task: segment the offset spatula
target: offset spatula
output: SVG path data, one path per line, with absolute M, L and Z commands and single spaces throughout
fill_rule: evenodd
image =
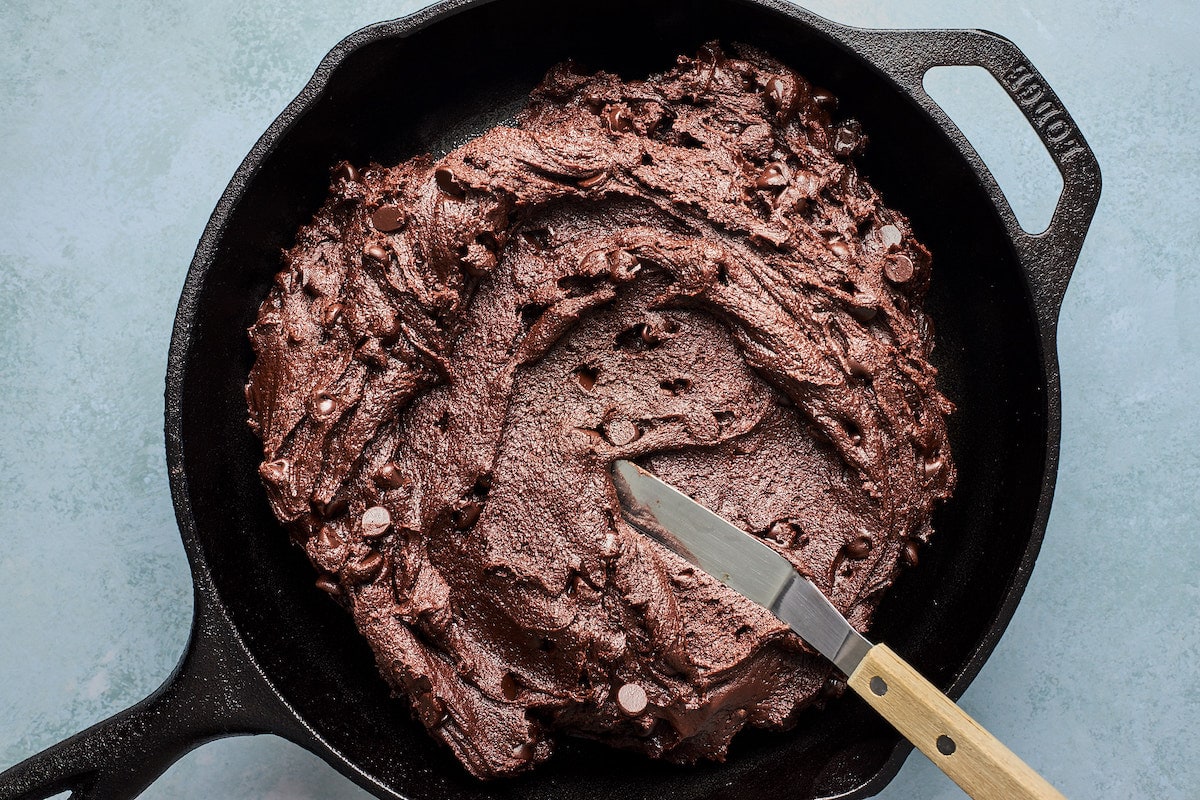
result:
M 789 562 L 765 544 L 631 462 L 618 460 L 614 466 L 615 483 L 626 521 L 741 594 L 767 608 L 848 677 L 848 685 L 975 800 L 1065 800 L 1058 791 L 885 645 L 873 645 L 856 631 L 815 585 L 796 572 Z

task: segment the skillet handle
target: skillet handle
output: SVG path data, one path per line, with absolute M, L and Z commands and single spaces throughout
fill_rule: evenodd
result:
M 959 131 L 923 88 L 923 75 L 934 66 L 977 66 L 985 68 L 1008 93 L 1045 146 L 1063 177 L 1063 190 L 1046 231 L 1034 235 L 1023 230 L 1006 202 L 1000 212 L 1029 280 L 1041 324 L 1052 336 L 1062 299 L 1100 197 L 1101 177 L 1097 160 L 1069 113 L 1038 71 L 1012 41 L 991 32 L 976 30 L 881 30 L 847 29 L 840 35 L 870 57 L 873 63 L 910 93 L 946 130 Z M 958 145 L 977 168 L 987 169 L 960 134 Z
M 124 800 L 134 798 L 185 753 L 208 741 L 229 735 L 280 732 L 288 716 L 281 702 L 245 658 L 240 656 L 240 645 L 233 638 L 224 619 L 203 610 L 203 599 L 197 594 L 197 611 L 188 646 L 178 666 L 164 684 L 146 699 L 0 774 L 0 800 L 38 800 L 69 790 L 72 800 Z
M 884 645 L 874 645 L 848 679 L 848 685 L 975 800 L 1065 800 L 1062 794 L 918 673 L 915 669 Z

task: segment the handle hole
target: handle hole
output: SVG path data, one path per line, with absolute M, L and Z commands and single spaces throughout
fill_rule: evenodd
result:
M 1046 231 L 1063 190 L 1063 177 L 1034 130 L 1010 97 L 984 68 L 976 66 L 931 67 L 923 78 L 924 89 L 961 130 L 987 166 L 1006 197 L 1021 227 L 1030 235 Z
M 953 754 L 957 748 L 955 741 L 950 737 L 943 734 L 938 737 L 936 741 L 936 749 L 943 755 L 948 756 Z

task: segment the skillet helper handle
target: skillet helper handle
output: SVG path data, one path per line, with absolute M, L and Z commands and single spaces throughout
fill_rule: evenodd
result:
M 874 645 L 850 677 L 847 684 L 970 796 L 976 800 L 1065 800 L 1063 795 L 885 645 Z
M 1052 333 L 1067 285 L 1100 198 L 1101 176 L 1097 159 L 1070 114 L 1046 81 L 1013 42 L 997 34 L 979 30 L 879 30 L 849 29 L 845 38 L 870 53 L 872 62 L 911 94 L 945 126 L 952 123 L 924 90 L 923 77 L 929 69 L 939 66 L 977 66 L 986 69 L 1013 100 L 1046 148 L 1063 177 L 1063 189 L 1047 229 L 1040 233 L 1030 233 L 1021 228 L 1010 208 L 1002 208 L 1002 217 L 1029 278 L 1042 324 Z
M 203 612 L 197 597 L 197 614 L 188 648 L 171 677 L 147 699 L 30 758 L 0 774 L 0 800 L 40 800 L 68 790 L 72 800 L 128 800 L 135 797 L 185 753 L 208 741 L 228 735 L 260 733 L 279 729 L 280 712 L 264 682 L 236 653 L 225 625 Z

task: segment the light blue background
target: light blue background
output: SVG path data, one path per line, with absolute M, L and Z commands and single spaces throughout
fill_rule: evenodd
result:
M 260 133 L 303 85 L 327 49 L 355 28 L 417 9 L 421 2 L 150 2 L 6 2 L 0 6 L 0 571 L 0 770 L 143 698 L 167 676 L 184 646 L 191 614 L 189 573 L 170 507 L 161 430 L 166 352 L 176 301 L 196 240 L 227 180 Z M 1010 629 L 961 704 L 1073 798 L 1192 798 L 1200 791 L 1200 579 L 1200 454 L 1195 393 L 1200 387 L 1200 239 L 1197 147 L 1200 5 L 1182 0 L 1041 0 L 1005 5 L 992 0 L 857 3 L 815 0 L 807 7 L 839 21 L 874 27 L 983 27 L 1013 38 L 1056 89 L 1094 148 L 1104 171 L 1105 195 L 1063 307 L 1060 331 L 1064 423 L 1058 492 L 1041 558 Z M 317 759 L 266 735 L 211 743 L 183 759 L 145 794 L 152 798 L 345 798 L 366 796 Z M 971 133 L 1026 219 L 1046 216 L 1054 193 L 1033 177 L 1046 161 L 1027 137 L 1013 145 L 1005 127 L 1014 113 L 988 81 L 939 79 L 930 86 Z M 957 798 L 963 795 L 918 754 L 881 797 Z

